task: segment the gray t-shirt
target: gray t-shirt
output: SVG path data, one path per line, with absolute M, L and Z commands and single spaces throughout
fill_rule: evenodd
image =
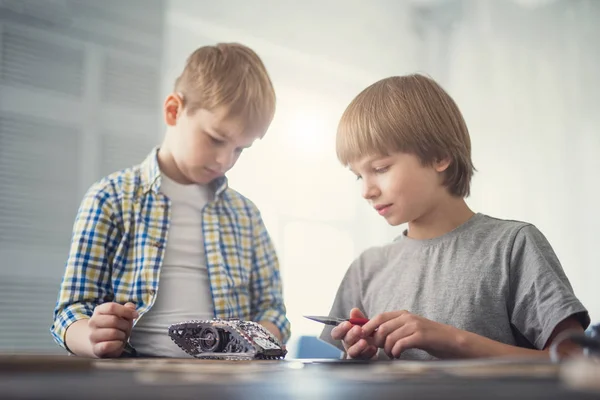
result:
M 351 264 L 342 281 L 329 315 L 348 318 L 351 308 L 358 307 L 368 318 L 388 311 L 407 310 L 414 314 L 507 344 L 539 349 L 543 348 L 557 324 L 575 313 L 585 329 L 590 323 L 588 312 L 576 297 L 559 261 L 547 240 L 536 227 L 528 223 L 493 218 L 482 214 L 475 214 L 471 219 L 447 234 L 429 240 L 415 240 L 403 235 L 388 245 L 370 248 Z M 411 349 L 403 353 L 401 359 L 436 359 L 423 350 Z M 330 335 L 332 327 L 326 326 L 319 338 L 343 350 L 342 342 L 333 340 Z M 381 350 L 379 358 L 388 358 Z

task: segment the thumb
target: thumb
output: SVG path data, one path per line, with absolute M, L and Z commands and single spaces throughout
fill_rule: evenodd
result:
M 135 304 L 131 302 L 127 302 L 124 306 L 124 307 L 129 309 L 133 311 L 132 318 L 135 319 L 139 316 L 137 311 L 136 308 Z
M 366 318 L 366 316 L 357 308 L 352 308 L 350 312 L 350 318 Z

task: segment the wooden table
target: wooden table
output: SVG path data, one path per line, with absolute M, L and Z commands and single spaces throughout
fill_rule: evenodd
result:
M 113 400 L 142 398 L 147 400 L 158 399 L 338 399 L 396 399 L 400 398 L 423 399 L 443 398 L 448 399 L 600 399 L 600 391 L 575 389 L 566 384 L 562 378 L 561 367 L 555 364 L 514 360 L 500 360 L 422 363 L 397 361 L 361 362 L 349 360 L 294 360 L 272 361 L 219 361 L 157 358 L 151 359 L 90 360 L 75 357 L 20 355 L 16 356 L 0 356 L 0 398 L 37 399 L 108 399 Z

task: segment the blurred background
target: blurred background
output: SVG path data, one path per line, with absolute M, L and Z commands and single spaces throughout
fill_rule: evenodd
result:
M 49 334 L 53 310 L 68 251 L 72 225 L 82 195 L 94 181 L 111 172 L 141 162 L 165 132 L 159 109 L 189 54 L 199 46 L 226 41 L 241 42 L 254 48 L 268 67 L 278 95 L 277 115 L 266 137 L 245 154 L 229 175 L 230 185 L 254 201 L 261 209 L 280 256 L 286 301 L 293 332 L 290 348 L 293 356 L 299 336 L 319 334 L 323 326 L 301 317 L 307 314 L 327 314 L 340 281 L 352 260 L 368 247 L 384 244 L 400 234 L 403 227 L 390 228 L 362 199 L 356 179 L 335 160 L 334 140 L 337 121 L 347 104 L 364 87 L 383 77 L 418 72 L 430 75 L 448 90 L 462 109 L 471 133 L 476 173 L 468 203 L 474 210 L 498 217 L 530 221 L 540 228 L 554 247 L 575 290 L 597 323 L 600 319 L 599 212 L 600 128 L 600 1 L 590 0 L 284 0 L 229 0 L 220 2 L 193 0 L 1 0 L 0 5 L 0 351 L 28 351 L 62 353 Z

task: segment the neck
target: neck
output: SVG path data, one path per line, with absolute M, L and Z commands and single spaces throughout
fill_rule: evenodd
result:
M 157 158 L 160 170 L 165 175 L 172 180 L 178 183 L 183 184 L 190 184 L 194 183 L 185 177 L 185 176 L 179 169 L 170 150 L 166 138 L 161 145 L 158 151 Z
M 474 213 L 468 206 L 463 198 L 459 198 L 448 196 L 448 198 L 426 213 L 417 219 L 408 223 L 408 229 L 407 236 L 411 238 L 420 240 L 429 239 L 441 236 L 455 229 L 473 217 Z

